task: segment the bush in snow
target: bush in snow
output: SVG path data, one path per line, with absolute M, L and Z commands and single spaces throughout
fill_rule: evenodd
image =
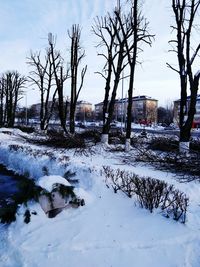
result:
M 0 219 L 1 223 L 9 223 L 16 220 L 16 215 L 19 205 L 23 203 L 24 203 L 26 206 L 28 201 L 33 200 L 37 201 L 38 199 L 38 197 L 41 191 L 41 189 L 39 186 L 35 185 L 34 181 L 26 178 L 21 178 L 20 182 L 19 183 L 19 192 L 18 192 L 12 197 L 12 201 L 11 202 L 6 204 L 5 206 L 1 207 L 0 212 Z M 28 220 L 28 218 L 26 213 L 26 223 Z
M 105 181 L 108 188 L 111 186 L 116 194 L 119 190 L 125 193 L 129 198 L 135 196 L 140 206 L 147 209 L 151 212 L 155 209 L 160 208 L 163 214 L 167 217 L 173 217 L 173 219 L 185 223 L 186 219 L 186 215 L 188 204 L 188 199 L 185 194 L 176 189 L 175 190 L 173 185 L 168 185 L 166 182 L 148 177 L 140 177 L 134 173 L 118 169 L 116 171 L 108 166 L 104 166 L 102 172 L 105 175 L 106 179 Z
M 138 161 L 152 164 L 153 165 L 158 169 L 165 170 L 169 170 L 172 172 L 179 173 L 179 179 L 182 181 L 187 181 L 185 182 L 196 180 L 200 180 L 199 178 L 200 168 L 200 153 L 195 153 L 191 152 L 189 156 L 187 155 L 174 152 L 159 152 L 146 149 L 142 147 L 137 149 L 135 160 Z
M 133 174 L 135 177 L 135 174 L 128 172 L 124 170 L 120 170 L 120 169 L 115 170 L 108 166 L 103 166 L 102 174 L 106 174 L 105 175 L 106 180 L 105 181 L 108 188 L 111 186 L 115 193 L 116 193 L 120 190 L 124 192 L 128 197 L 132 197 L 133 193 L 133 183 L 132 185 Z
M 5 224 L 10 223 L 16 220 L 16 216 L 17 208 L 18 208 L 17 204 L 13 203 L 8 203 L 10 204 L 7 204 L 3 207 L 1 207 L 0 212 L 0 222 Z
M 174 151 L 178 151 L 179 147 L 179 142 L 173 138 L 165 137 L 155 137 L 157 138 L 152 138 L 149 145 L 148 144 L 148 149 L 163 151 L 170 152 Z
M 82 133 L 76 134 L 79 136 L 84 139 L 86 143 L 91 142 L 95 144 L 95 145 L 99 142 L 101 141 L 101 133 L 98 131 L 94 129 L 92 130 L 83 131 Z
M 63 176 L 70 184 L 76 184 L 80 181 L 77 179 L 72 178 L 75 177 L 76 173 L 74 172 L 72 172 L 69 170 L 65 172 Z
M 49 178 L 54 178 L 50 176 L 45 176 L 40 179 L 42 179 L 42 183 L 46 184 L 45 179 L 47 182 L 47 187 L 42 189 L 38 198 L 40 204 L 42 208 L 45 213 L 49 218 L 53 218 L 54 217 L 64 209 L 68 207 L 79 208 L 77 207 L 85 205 L 84 199 L 79 199 L 74 192 L 74 187 L 70 185 L 69 186 L 67 181 L 63 184 L 59 182 L 51 183 L 51 179 L 50 181 Z M 64 178 L 60 177 L 59 176 L 59 181 Z M 57 177 L 55 176 L 54 180 Z M 50 186 L 51 188 L 48 187 Z

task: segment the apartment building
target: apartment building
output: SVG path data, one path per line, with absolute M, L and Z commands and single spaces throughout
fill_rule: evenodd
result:
M 146 124 L 157 123 L 157 112 L 158 102 L 157 100 L 147 96 L 143 95 L 141 96 L 136 96 L 132 98 L 132 121 L 138 123 L 142 123 Z M 113 119 L 116 120 L 121 121 L 121 120 L 125 121 L 126 119 L 127 110 L 128 102 L 128 98 L 125 98 L 121 99 L 116 99 L 114 108 Z M 95 118 L 100 120 L 102 119 L 103 107 L 103 102 L 101 102 L 95 105 Z
M 90 119 L 92 116 L 92 104 L 86 101 L 80 100 L 82 101 L 77 101 L 76 111 L 76 115 L 75 113 L 76 120 L 82 120 L 80 121 Z
M 90 118 L 91 118 L 92 114 L 92 104 L 86 101 L 80 100 L 81 101 L 77 101 L 75 117 L 76 117 L 76 120 L 86 120 Z M 31 106 L 31 108 L 35 110 L 35 115 L 38 119 L 40 113 L 41 105 L 42 104 L 38 103 Z M 58 102 L 56 101 L 54 106 L 53 115 L 52 119 L 58 119 L 59 115 L 58 114 Z M 67 120 L 69 120 L 70 108 L 70 101 L 68 98 L 67 103 Z M 49 109 L 52 103 L 50 100 L 48 103 Z
M 200 127 L 200 95 L 197 96 L 196 108 L 196 112 L 194 116 L 193 127 L 193 128 Z M 179 122 L 180 105 L 180 99 L 175 101 L 174 102 L 174 123 L 178 124 Z M 190 101 L 190 96 L 188 96 L 187 99 L 187 110 L 189 109 Z M 185 121 L 187 118 L 187 114 L 185 117 Z

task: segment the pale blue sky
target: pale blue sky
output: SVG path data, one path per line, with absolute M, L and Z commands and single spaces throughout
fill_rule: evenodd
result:
M 102 15 L 111 10 L 115 3 L 115 0 L 0 0 L 0 16 L 1 20 L 0 27 L 0 72 L 17 69 L 20 73 L 25 74 L 30 70 L 26 64 L 26 58 L 29 54 L 30 50 L 41 50 L 45 48 L 47 44 L 47 34 L 50 32 L 57 35 L 57 48 L 64 52 L 63 56 L 67 59 L 69 56 L 67 50 L 69 46 L 67 32 L 73 23 L 79 23 L 82 28 L 82 44 L 86 51 L 86 55 L 84 62 L 88 64 L 88 70 L 83 90 L 80 96 L 81 99 L 88 100 L 94 104 L 103 100 L 104 90 L 104 80 L 93 72 L 101 70 L 102 62 L 97 56 L 97 52 L 94 47 L 96 40 L 91 31 L 91 26 L 96 15 Z M 135 94 L 139 95 L 145 94 L 158 99 L 161 106 L 169 99 L 173 100 L 179 97 L 179 83 L 177 75 L 166 67 L 166 62 L 177 62 L 173 55 L 168 53 L 169 46 L 168 41 L 172 37 L 170 34 L 170 26 L 172 19 L 172 12 L 170 8 L 171 0 L 144 0 L 145 5 L 144 8 L 145 15 L 150 22 L 151 33 L 156 34 L 155 42 L 153 44 L 152 48 L 144 47 L 145 53 L 142 55 L 143 63 L 142 67 L 138 66 L 136 76 L 135 89 Z M 28 91 L 28 104 L 38 102 L 39 98 L 34 91 Z M 69 95 L 69 88 L 66 88 L 66 95 Z M 117 97 L 121 96 L 120 88 Z M 128 84 L 125 80 L 125 88 Z

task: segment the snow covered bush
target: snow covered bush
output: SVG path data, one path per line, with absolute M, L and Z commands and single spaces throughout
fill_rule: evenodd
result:
M 44 176 L 39 179 L 37 183 L 41 188 L 40 195 L 39 193 L 38 200 L 39 202 L 41 207 L 45 213 L 49 218 L 53 218 L 54 217 L 64 209 L 68 207 L 78 208 L 79 206 L 83 206 L 85 203 L 83 199 L 79 199 L 74 192 L 74 187 L 64 178 L 60 176 L 55 175 L 53 176 Z
M 163 214 L 167 217 L 171 217 L 175 220 L 185 223 L 186 219 L 186 215 L 188 204 L 188 199 L 186 195 L 182 192 L 176 189 L 175 189 L 173 185 L 169 185 L 165 182 L 160 180 L 149 177 L 140 177 L 134 173 L 123 170 L 117 169 L 115 170 L 108 166 L 103 166 L 102 175 L 105 175 L 105 181 L 108 188 L 112 187 L 116 194 L 119 190 L 123 192 L 129 197 L 135 197 L 140 206 L 147 209 L 151 212 L 155 209 L 160 208 Z
M 15 193 L 9 203 L 0 208 L 0 223 L 9 223 L 15 221 L 17 212 L 20 205 L 23 204 L 26 206 L 29 201 L 35 201 L 43 204 L 41 206 L 50 219 L 54 217 L 66 207 L 71 207 L 76 208 L 85 205 L 84 199 L 80 199 L 74 192 L 74 186 L 71 186 L 68 181 L 64 178 L 59 176 L 46 176 L 41 177 L 36 184 L 33 180 L 26 178 L 22 178 L 19 183 L 19 192 Z M 31 212 L 27 209 L 24 214 L 24 222 L 29 223 L 31 219 Z M 61 183 L 58 182 L 61 181 Z
M 36 185 L 33 180 L 32 180 L 25 178 L 21 178 L 21 180 L 19 182 L 19 192 L 18 192 L 10 199 L 9 203 L 5 203 L 7 204 L 0 208 L 0 222 L 3 223 L 10 223 L 16 219 L 16 214 L 18 209 L 21 204 L 23 204 L 27 205 L 27 202 L 31 200 L 33 200 L 37 201 L 41 190 L 41 188 Z
M 0 222 L 4 224 L 6 224 L 11 223 L 11 222 L 16 220 L 16 216 L 17 208 L 18 208 L 17 204 L 13 203 L 9 203 L 11 204 L 7 204 L 3 207 L 1 207 L 0 212 Z

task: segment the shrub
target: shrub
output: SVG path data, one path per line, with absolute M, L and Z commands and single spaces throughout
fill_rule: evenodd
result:
M 11 151 L 16 151 L 14 152 L 21 150 L 22 152 L 24 148 L 23 147 L 23 146 L 16 144 L 10 144 L 9 147 L 10 152 Z
M 177 174 L 178 173 L 179 174 L 177 177 L 180 181 L 187 182 L 195 180 L 200 180 L 199 176 L 200 170 L 200 154 L 198 153 L 191 153 L 189 157 L 187 155 L 178 153 L 168 152 L 162 152 L 160 153 L 149 150 L 147 150 L 144 148 L 139 149 L 138 147 L 136 156 L 134 161 L 144 162 L 150 164 L 152 164 L 156 168 L 162 170 L 168 170 Z
M 19 185 L 19 192 L 17 193 L 13 196 L 13 201 L 14 199 L 15 203 L 20 204 L 25 203 L 25 204 L 30 200 L 35 199 L 33 200 L 38 201 L 38 197 L 42 189 L 40 186 L 35 185 L 34 180 L 28 179 L 29 178 L 24 178 L 20 180 Z
M 167 152 L 178 151 L 178 146 L 179 148 L 178 141 L 171 138 L 161 137 L 156 137 L 158 138 L 153 138 L 148 146 L 148 149 L 163 151 Z
M 27 209 L 24 214 L 24 222 L 27 224 L 30 222 L 31 214 L 29 210 Z
M 92 142 L 96 145 L 97 143 L 101 141 L 101 133 L 98 131 L 94 129 L 92 130 L 88 130 L 78 134 L 76 135 L 79 136 L 85 140 L 87 142 Z
M 125 134 L 120 131 L 121 130 L 117 130 L 115 131 L 111 131 L 109 135 L 109 144 L 124 144 L 125 142 Z
M 151 212 L 155 209 L 160 208 L 163 214 L 167 217 L 171 217 L 175 220 L 185 223 L 186 219 L 186 215 L 188 204 L 188 199 L 186 195 L 178 190 L 174 189 L 174 185 L 168 185 L 166 182 L 148 177 L 140 177 L 134 173 L 118 169 L 114 170 L 108 166 L 104 166 L 102 172 L 105 175 L 106 179 L 105 181 L 108 188 L 111 186 L 116 194 L 120 190 L 125 193 L 129 197 L 135 196 L 140 206 L 147 209 Z
M 6 223 L 10 223 L 16 220 L 16 216 L 17 208 L 18 208 L 17 204 L 13 203 L 9 203 L 11 204 L 6 204 L 5 206 L 1 207 L 0 212 L 0 219 L 1 223 L 8 224 Z

